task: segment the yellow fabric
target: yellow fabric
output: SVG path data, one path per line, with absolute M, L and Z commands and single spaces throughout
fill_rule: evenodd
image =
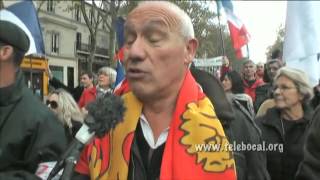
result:
M 122 96 L 124 101 L 125 107 L 136 107 L 134 108 L 127 108 L 124 118 L 124 121 L 118 125 L 114 130 L 110 132 L 111 138 L 111 150 L 115 150 L 112 152 L 110 152 L 110 166 L 106 173 L 100 178 L 101 180 L 114 179 L 114 177 L 119 177 L 117 178 L 121 180 L 123 179 L 127 179 L 128 173 L 128 165 L 124 159 L 123 155 L 121 150 L 126 137 L 130 132 L 134 132 L 138 121 L 142 111 L 142 103 L 134 96 L 132 92 L 130 92 Z M 90 173 L 92 179 L 96 179 L 99 175 L 100 171 L 97 170 Z M 121 170 L 121 173 L 118 171 Z

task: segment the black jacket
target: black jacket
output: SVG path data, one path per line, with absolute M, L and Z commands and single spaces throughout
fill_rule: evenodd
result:
M 290 127 L 284 123 L 281 124 L 280 111 L 274 107 L 268 110 L 265 115 L 257 118 L 256 121 L 262 132 L 263 141 L 265 141 L 266 147 L 273 147 L 268 144 L 278 144 L 277 147 L 273 146 L 275 150 L 271 150 L 267 151 L 267 168 L 272 180 L 293 180 L 299 164 L 302 160 L 303 156 L 303 147 L 305 139 L 311 118 L 312 114 L 312 110 L 309 108 L 304 108 L 304 118 L 296 122 L 292 121 Z M 278 148 L 281 143 L 283 148 Z
M 56 89 L 61 88 L 69 92 L 73 97 L 76 102 L 78 102 L 81 96 L 84 89 L 84 87 L 79 85 L 80 86 L 74 87 L 76 88 L 71 88 L 65 85 L 57 79 L 54 76 L 53 78 L 49 80 L 49 84 L 52 86 Z
M 259 109 L 259 108 L 264 101 L 268 99 L 273 97 L 273 88 L 271 83 L 267 83 L 257 87 L 256 90 L 256 99 L 254 103 L 254 109 L 256 113 Z
M 320 106 L 318 106 L 313 117 L 306 141 L 304 148 L 304 157 L 302 162 L 298 170 L 296 180 L 319 180 L 320 178 Z
M 191 71 L 192 74 L 203 89 L 205 93 L 211 101 L 215 108 L 215 111 L 222 125 L 227 136 L 230 144 L 240 144 L 243 142 L 249 144 L 257 144 L 262 143 L 260 131 L 249 113 L 242 109 L 240 109 L 241 104 L 231 99 L 229 104 L 229 102 L 219 80 L 212 76 L 208 73 L 197 69 L 192 66 Z M 269 180 L 269 175 L 266 168 L 266 158 L 264 152 L 252 151 L 234 151 L 234 155 L 238 180 Z
M 0 179 L 10 180 L 18 178 L 23 179 L 38 179 L 34 174 L 39 163 L 44 162 L 57 160 L 61 153 L 65 150 L 67 143 L 62 125 L 58 121 L 50 110 L 40 101 L 38 97 L 34 96 L 30 90 L 26 87 L 21 70 L 17 74 L 16 82 L 12 85 L 4 88 L 0 88 Z

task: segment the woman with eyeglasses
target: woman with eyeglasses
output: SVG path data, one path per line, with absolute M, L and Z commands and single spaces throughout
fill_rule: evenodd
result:
M 84 117 L 77 104 L 71 95 L 66 91 L 62 89 L 57 89 L 50 93 L 46 102 L 47 106 L 55 113 L 62 124 L 64 125 L 67 138 L 69 142 L 71 142 L 77 132 L 80 128 L 82 124 Z
M 302 71 L 293 68 L 283 67 L 278 72 L 274 79 L 274 97 L 275 107 L 268 109 L 266 114 L 256 119 L 256 121 L 262 132 L 262 137 L 265 144 L 265 150 L 267 154 L 267 168 L 272 180 L 293 180 L 297 171 L 299 163 L 303 160 L 303 147 L 313 112 L 311 107 L 308 104 L 313 95 L 311 85 L 310 87 L 308 76 Z

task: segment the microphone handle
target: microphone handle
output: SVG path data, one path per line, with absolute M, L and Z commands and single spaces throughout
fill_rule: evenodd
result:
M 70 180 L 72 178 L 74 170 L 74 165 L 75 167 L 78 158 L 77 158 L 73 156 L 68 158 L 65 161 L 65 165 L 62 176 L 61 175 L 61 180 Z M 80 151 L 79 153 L 78 157 L 80 155 Z
M 47 180 L 51 180 L 53 178 L 58 174 L 60 170 L 66 167 L 67 159 L 71 158 L 72 157 L 78 158 L 80 154 L 82 147 L 83 149 L 84 144 L 83 144 L 76 140 L 74 140 L 70 145 L 70 146 L 66 152 L 64 153 L 60 159 L 56 164 L 50 173 Z

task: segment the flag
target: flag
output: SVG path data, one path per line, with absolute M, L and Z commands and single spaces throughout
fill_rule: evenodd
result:
M 15 24 L 25 31 L 25 32 L 28 36 L 30 41 L 30 45 L 29 49 L 25 55 L 35 54 L 36 55 L 41 56 L 45 56 L 45 52 L 42 34 L 36 10 L 32 2 L 33 1 L 21 1 L 23 2 L 16 3 L 0 11 L 0 18 L 1 20 L 5 20 L 11 22 Z
M 217 1 L 218 15 L 220 15 L 221 10 L 222 6 L 224 10 L 227 18 L 227 21 L 230 33 L 231 40 L 236 53 L 236 58 L 241 59 L 246 56 L 247 47 L 245 46 L 248 44 L 250 35 L 249 34 L 245 26 L 241 20 L 236 16 L 233 10 L 233 6 L 231 0 L 224 0 L 222 1 Z
M 290 67 L 300 69 L 308 73 L 312 85 L 317 85 L 320 78 L 320 64 L 319 60 L 320 48 L 320 1 L 287 1 L 287 12 L 285 30 L 284 47 L 283 58 L 285 61 L 287 66 Z
M 115 86 L 119 85 L 125 77 L 125 71 L 122 62 L 124 58 L 123 50 L 124 40 L 124 25 L 125 21 L 122 17 L 118 17 L 117 21 L 116 22 L 116 33 L 117 37 L 118 49 L 119 49 L 115 57 L 116 61 L 117 61 L 117 65 L 116 69 L 117 73 L 116 79 Z

